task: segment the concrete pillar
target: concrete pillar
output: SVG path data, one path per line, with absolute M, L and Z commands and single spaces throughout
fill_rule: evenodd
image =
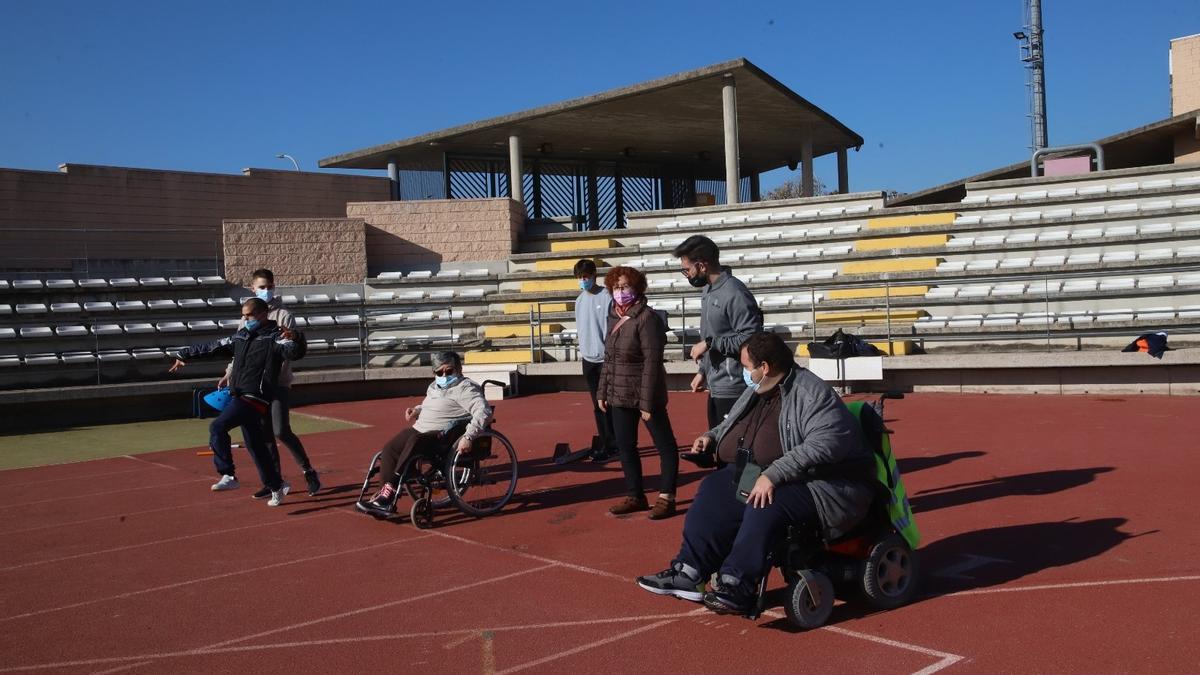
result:
M 398 166 L 395 160 L 389 160 L 388 165 L 388 174 L 390 185 L 390 200 L 398 200 L 400 196 L 399 191 L 399 177 Z
M 801 164 L 802 174 L 802 196 L 806 197 L 810 197 L 814 195 L 814 182 L 813 151 L 811 135 L 806 135 L 803 141 L 802 148 Z
M 726 204 L 735 204 L 739 203 L 739 155 L 736 107 L 736 89 L 733 74 L 724 75 L 722 83 L 724 145 L 726 172 Z
M 523 205 L 523 195 L 521 146 L 519 136 L 514 134 L 509 136 L 510 186 L 510 197 Z
M 749 176 L 750 184 L 750 200 L 753 202 L 761 201 L 760 174 L 756 172 L 751 172 Z
M 846 148 L 838 148 L 837 153 L 838 185 L 838 194 L 845 194 L 849 192 L 848 179 L 848 152 Z

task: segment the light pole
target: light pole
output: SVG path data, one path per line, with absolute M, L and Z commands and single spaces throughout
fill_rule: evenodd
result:
M 295 167 L 295 171 L 299 172 L 300 170 L 297 162 L 294 157 L 286 153 L 282 153 L 275 156 L 280 159 L 287 159 L 291 161 Z

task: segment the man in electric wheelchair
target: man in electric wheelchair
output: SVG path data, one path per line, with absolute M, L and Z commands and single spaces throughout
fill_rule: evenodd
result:
M 857 419 L 828 384 L 796 363 L 782 339 L 773 333 L 758 332 L 743 345 L 740 356 L 747 388 L 724 421 L 695 441 L 691 452 L 715 452 L 727 465 L 704 479 L 685 518 L 681 550 L 665 571 L 637 578 L 638 585 L 649 592 L 700 602 L 717 613 L 758 616 L 765 579 L 773 563 L 784 566 L 785 576 L 797 577 L 799 572 L 773 555 L 790 529 L 817 535 L 806 545 L 816 548 L 845 536 L 869 515 L 880 492 L 876 460 Z M 832 590 L 818 600 L 815 584 L 799 602 L 811 604 L 817 600 L 832 608 Z M 704 583 L 716 572 L 716 578 L 707 592 Z M 788 538 L 793 546 L 800 538 Z
M 464 430 L 455 444 L 455 449 L 464 453 L 471 449 L 473 440 L 487 429 L 491 416 L 491 409 L 480 385 L 462 376 L 462 359 L 455 351 L 432 354 L 434 381 L 428 387 L 425 398 L 420 405 L 405 410 L 405 419 L 412 425 L 402 430 L 384 445 L 379 457 L 381 487 L 371 500 L 355 502 L 359 511 L 378 517 L 388 517 L 395 513 L 401 474 L 411 456 L 436 455 L 442 441 L 442 432 L 459 419 L 469 417 Z

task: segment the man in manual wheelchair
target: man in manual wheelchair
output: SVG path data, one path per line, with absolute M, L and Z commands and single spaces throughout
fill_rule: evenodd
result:
M 701 603 L 714 612 L 758 617 L 767 575 L 772 565 L 781 565 L 798 601 L 788 603 L 789 614 L 799 626 L 792 605 L 807 613 L 800 618 L 818 626 L 828 617 L 834 593 L 820 566 L 827 553 L 826 543 L 846 540 L 860 524 L 877 534 L 871 514 L 883 497 L 876 455 L 858 420 L 827 383 L 796 364 L 784 341 L 773 333 L 759 332 L 743 344 L 740 357 L 748 387 L 723 422 L 696 440 L 691 452 L 716 452 L 727 465 L 704 479 L 685 519 L 681 549 L 667 570 L 636 579 L 641 589 Z M 904 582 L 905 601 L 911 594 L 911 577 Z M 708 591 L 704 584 L 715 572 L 716 578 Z M 905 561 L 911 574 L 911 549 Z

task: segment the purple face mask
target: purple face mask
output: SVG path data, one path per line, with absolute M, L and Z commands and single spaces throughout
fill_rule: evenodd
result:
M 624 290 L 620 290 L 613 293 L 613 300 L 619 305 L 626 306 L 631 304 L 635 301 L 636 296 L 632 291 Z

